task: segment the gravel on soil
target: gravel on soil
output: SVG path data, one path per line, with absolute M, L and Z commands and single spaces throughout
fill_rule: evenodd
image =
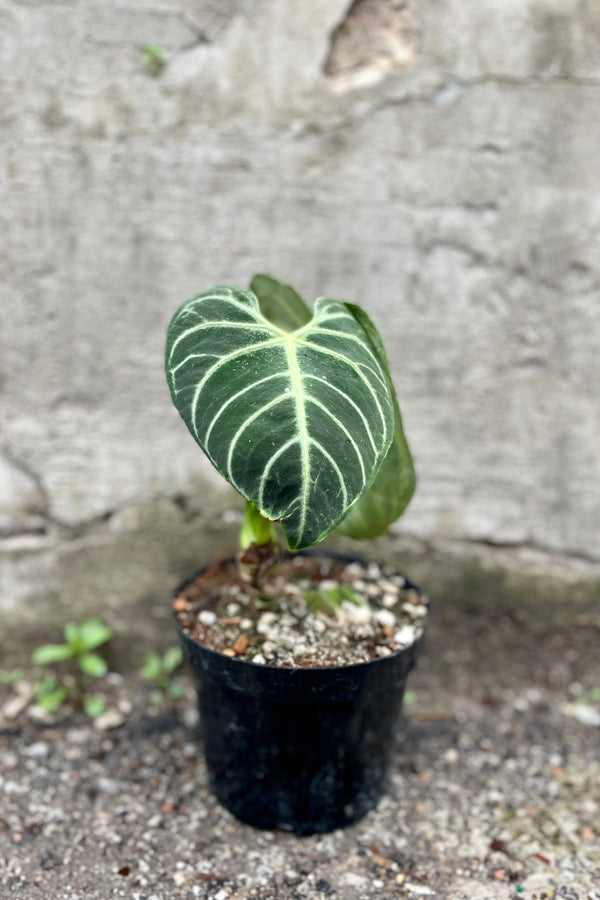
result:
M 320 555 L 298 555 L 278 561 L 275 574 L 261 584 L 262 597 L 256 598 L 239 576 L 239 569 L 232 560 L 222 561 L 202 572 L 180 589 L 173 602 L 173 608 L 183 632 L 203 645 L 248 662 L 276 667 L 319 667 L 349 665 L 389 655 L 414 643 L 423 633 L 429 613 L 429 600 L 425 594 L 411 585 L 390 566 L 352 562 Z M 313 608 L 304 600 L 311 597 L 320 604 L 329 602 L 329 609 Z
M 349 829 L 303 838 L 284 833 L 258 831 L 239 823 L 211 797 L 199 742 L 192 686 L 186 682 L 186 698 L 159 710 L 146 708 L 147 690 L 135 675 L 114 680 L 113 717 L 100 730 L 79 714 L 49 725 L 34 721 L 24 708 L 5 723 L 0 738 L 0 898 L 27 900 L 106 900 L 122 896 L 136 900 L 355 900 L 390 897 L 441 900 L 600 900 L 600 729 L 579 713 L 568 688 L 575 680 L 590 688 L 600 683 L 598 610 L 587 611 L 584 625 L 568 604 L 546 619 L 486 605 L 477 610 L 439 604 L 422 659 L 408 686 L 417 698 L 407 706 L 407 718 L 399 739 L 388 793 L 373 812 Z M 0 708 L 15 700 L 13 688 L 2 688 Z

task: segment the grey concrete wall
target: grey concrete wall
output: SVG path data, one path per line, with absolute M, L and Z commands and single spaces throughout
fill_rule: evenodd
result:
M 418 495 L 397 529 L 399 546 L 407 537 L 463 550 L 489 544 L 557 556 L 564 566 L 600 567 L 600 7 L 595 0 L 359 0 L 349 8 L 348 0 L 54 0 L 0 0 L 2 190 L 0 268 L 0 591 L 3 606 L 38 618 L 46 605 L 117 603 L 167 589 L 174 577 L 232 538 L 237 499 L 212 471 L 171 406 L 162 371 L 163 331 L 177 304 L 197 291 L 222 282 L 246 285 L 254 271 L 268 271 L 295 284 L 308 299 L 325 294 L 363 303 L 384 331 L 419 477 Z M 140 46 L 150 41 L 172 54 L 162 71 L 153 73 L 141 61 Z

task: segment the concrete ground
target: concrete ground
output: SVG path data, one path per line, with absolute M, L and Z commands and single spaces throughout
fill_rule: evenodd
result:
M 414 673 L 388 792 L 377 809 L 349 829 L 303 838 L 283 833 L 261 832 L 240 824 L 211 797 L 197 734 L 193 689 L 186 675 L 179 676 L 186 697 L 158 708 L 147 708 L 148 688 L 135 671 L 106 681 L 112 716 L 95 726 L 82 714 L 68 714 L 50 723 L 39 722 L 28 706 L 15 716 L 15 687 L 3 686 L 0 707 L 5 713 L 0 743 L 0 896 L 32 900 L 104 900 L 122 896 L 138 900 L 355 900 L 388 897 L 441 900 L 600 900 L 600 713 L 594 689 L 600 686 L 600 605 L 592 597 L 564 587 L 543 606 L 539 596 L 514 598 L 502 579 L 472 573 L 436 597 L 436 616 L 418 670 Z

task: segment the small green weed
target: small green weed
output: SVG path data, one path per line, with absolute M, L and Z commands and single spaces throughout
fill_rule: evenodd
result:
M 573 698 L 573 703 L 580 705 L 588 705 L 600 702 L 600 687 L 593 687 L 587 690 L 578 682 L 574 682 L 569 685 L 569 691 Z
M 158 45 L 151 43 L 147 43 L 141 46 L 141 60 L 142 64 L 153 77 L 159 77 L 170 58 L 170 54 L 168 50 Z
M 183 660 L 182 650 L 178 647 L 171 647 L 162 655 L 157 652 L 150 652 L 146 654 L 140 673 L 143 678 L 154 682 L 154 686 L 149 696 L 150 702 L 155 705 L 160 705 L 166 696 L 177 699 L 183 696 L 183 687 L 171 678 L 173 673 L 181 664 Z
M 365 602 L 363 598 L 354 591 L 349 585 L 344 584 L 340 584 L 330 589 L 316 589 L 307 591 L 305 598 L 306 604 L 309 610 L 314 613 L 319 611 L 331 616 L 336 616 L 340 610 L 342 603 L 347 602 L 357 606 L 364 606 Z
M 19 682 L 23 677 L 23 670 L 19 668 L 11 670 L 0 670 L 0 684 L 10 685 Z
M 67 623 L 64 628 L 65 643 L 59 644 L 48 644 L 42 645 L 35 650 L 32 656 L 34 664 L 42 666 L 66 660 L 75 660 L 80 672 L 91 677 L 99 677 L 105 675 L 108 670 L 106 663 L 100 655 L 92 651 L 109 641 L 112 637 L 112 630 L 97 618 L 91 618 L 78 625 L 72 622 Z
M 107 664 L 100 654 L 94 651 L 112 638 L 112 630 L 98 618 L 90 618 L 79 624 L 68 622 L 64 628 L 64 644 L 44 644 L 35 649 L 32 655 L 34 665 L 42 667 L 42 673 L 35 686 L 36 700 L 47 712 L 54 712 L 69 699 L 81 706 L 90 717 L 94 718 L 104 711 L 105 705 L 103 698 L 88 696 L 85 689 L 88 678 L 97 678 L 106 675 L 108 670 Z M 71 662 L 75 669 L 74 676 L 61 678 L 53 673 L 45 672 L 45 667 L 67 661 Z
M 68 691 L 66 687 L 58 681 L 57 677 L 52 674 L 44 673 L 40 679 L 35 683 L 35 695 L 37 702 L 46 712 L 51 713 L 60 708 L 67 699 L 68 695 Z
M 96 718 L 104 712 L 106 708 L 106 702 L 103 697 L 95 695 L 88 695 L 83 698 L 83 708 L 86 714 L 91 718 Z

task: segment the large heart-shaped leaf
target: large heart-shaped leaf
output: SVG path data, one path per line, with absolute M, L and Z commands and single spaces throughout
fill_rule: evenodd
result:
M 223 285 L 189 300 L 176 312 L 167 333 L 166 368 L 172 399 L 191 432 L 215 466 L 245 498 L 254 501 L 262 514 L 272 520 L 280 520 L 290 548 L 296 549 L 316 543 L 332 531 L 371 484 L 391 444 L 394 426 L 394 409 L 388 379 L 366 333 L 343 302 L 324 298 L 317 299 L 313 319 L 293 332 L 285 331 L 265 318 L 254 293 Z

